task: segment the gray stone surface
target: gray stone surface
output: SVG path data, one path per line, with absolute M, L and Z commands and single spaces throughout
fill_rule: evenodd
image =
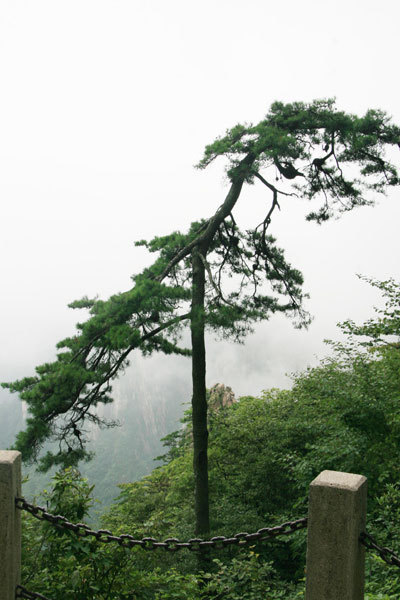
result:
M 364 476 L 332 471 L 324 471 L 310 484 L 307 554 L 306 585 L 306 600 L 364 600 L 364 548 L 359 541 L 359 535 L 365 528 L 367 488 L 367 481 Z
M 21 456 L 19 452 L 13 451 L 0 451 L 0 600 L 14 600 L 15 596 L 15 588 L 20 583 L 21 539 L 21 511 L 15 508 L 15 497 L 21 495 Z

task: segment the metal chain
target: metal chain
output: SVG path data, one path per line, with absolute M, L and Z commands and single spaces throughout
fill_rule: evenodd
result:
M 128 534 L 117 536 L 113 535 L 110 531 L 102 529 L 95 531 L 85 524 L 81 523 L 71 523 L 64 516 L 50 514 L 45 508 L 31 504 L 23 498 L 18 497 L 15 501 L 17 508 L 28 512 L 38 519 L 52 523 L 56 527 L 61 530 L 73 531 L 77 536 L 82 537 L 92 536 L 102 543 L 116 542 L 122 547 L 131 548 L 135 546 L 139 546 L 146 550 L 155 550 L 159 548 L 172 552 L 185 548 L 192 551 L 196 551 L 208 548 L 220 549 L 232 545 L 242 546 L 250 542 L 263 541 L 280 536 L 290 535 L 296 531 L 307 527 L 307 517 L 287 522 L 277 526 L 262 528 L 254 533 L 240 532 L 230 537 L 222 536 L 216 536 L 207 541 L 200 538 L 193 538 L 184 543 L 176 538 L 168 538 L 163 541 L 158 541 L 150 536 L 139 540 Z
M 16 589 L 16 593 L 15 598 L 25 598 L 31 600 L 49 600 L 48 598 L 41 594 L 40 593 L 32 592 L 28 590 L 23 586 L 22 585 L 18 585 Z
M 380 556 L 387 564 L 396 566 L 400 568 L 400 557 L 396 555 L 394 551 L 386 547 L 382 547 L 378 545 L 376 540 L 372 536 L 365 532 L 360 535 L 360 542 L 368 549 L 372 549 L 376 551 Z

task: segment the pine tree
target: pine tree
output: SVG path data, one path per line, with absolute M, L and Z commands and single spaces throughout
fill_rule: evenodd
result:
M 90 317 L 77 325 L 77 334 L 58 343 L 59 352 L 55 361 L 37 367 L 35 376 L 2 385 L 19 394 L 27 404 L 29 412 L 26 429 L 18 434 L 14 447 L 22 452 L 25 461 L 39 461 L 40 469 L 45 470 L 54 465 L 69 466 L 90 458 L 85 447 L 85 423 L 110 426 L 96 414 L 97 404 L 112 402 L 111 383 L 127 366 L 130 353 L 137 348 L 145 355 L 156 351 L 192 356 L 192 410 L 194 451 L 196 534 L 206 534 L 209 530 L 207 447 L 208 443 L 206 387 L 205 329 L 209 328 L 229 340 L 242 341 L 255 322 L 267 319 L 278 311 L 293 317 L 297 326 L 306 326 L 310 319 L 303 307 L 302 274 L 288 263 L 283 252 L 269 233 L 273 213 L 285 199 L 299 197 L 318 202 L 319 206 L 310 210 L 305 219 L 320 223 L 356 207 L 372 204 L 376 194 L 400 183 L 396 169 L 386 155 L 386 149 L 400 144 L 400 130 L 382 110 L 370 110 L 362 117 L 338 111 L 333 100 L 318 100 L 310 103 L 273 104 L 264 120 L 256 125 L 237 125 L 207 147 L 198 167 L 203 169 L 219 156 L 225 156 L 230 187 L 224 201 L 210 218 L 192 224 L 187 234 L 177 232 L 151 240 L 136 242 L 158 255 L 152 265 L 133 277 L 133 287 L 127 292 L 113 296 L 107 301 L 86 298 L 72 303 L 70 307 L 89 309 Z M 262 222 L 243 232 L 232 214 L 245 185 L 259 182 L 266 187 L 270 201 Z M 191 330 L 191 349 L 179 346 L 183 327 L 188 324 Z M 58 450 L 39 456 L 46 440 L 58 440 Z

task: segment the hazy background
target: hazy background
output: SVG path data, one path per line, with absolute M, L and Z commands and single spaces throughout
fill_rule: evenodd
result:
M 339 108 L 361 114 L 369 107 L 385 109 L 400 124 L 400 88 L 398 82 L 398 29 L 400 6 L 397 0 L 324 2 L 320 0 L 273 2 L 265 0 L 115 0 L 43 1 L 3 0 L 0 4 L 0 190 L 1 213 L 0 382 L 32 374 L 35 365 L 54 358 L 56 341 L 70 334 L 82 315 L 67 308 L 67 303 L 86 294 L 103 298 L 130 287 L 132 274 L 140 271 L 149 259 L 144 249 L 134 247 L 133 241 L 187 228 L 192 220 L 212 215 L 227 193 L 222 161 L 201 172 L 193 169 L 205 146 L 238 122 L 260 121 L 274 100 L 293 101 L 336 96 Z M 336 323 L 349 317 L 359 322 L 370 315 L 378 295 L 356 277 L 356 273 L 379 278 L 399 277 L 399 189 L 373 208 L 364 208 L 322 227 L 305 222 L 306 203 L 291 197 L 283 200 L 270 228 L 294 265 L 304 272 L 306 289 L 311 297 L 308 306 L 315 318 L 308 332 L 295 331 L 287 320 L 277 317 L 257 328 L 244 346 L 211 342 L 208 347 L 208 387 L 219 381 L 231 386 L 237 395 L 256 394 L 267 387 L 291 385 L 286 373 L 305 368 L 324 353 L 323 338 L 337 336 Z M 155 439 L 171 429 L 181 410 L 181 403 L 190 400 L 190 363 L 188 359 L 158 356 L 145 360 L 135 357 L 132 371 L 116 390 L 120 411 L 130 397 L 139 405 L 136 424 L 154 409 L 161 423 L 151 429 Z M 244 190 L 234 216 L 245 226 L 256 221 L 270 198 L 261 184 Z M 19 401 L 2 390 L 0 397 L 0 447 L 6 446 L 20 422 Z

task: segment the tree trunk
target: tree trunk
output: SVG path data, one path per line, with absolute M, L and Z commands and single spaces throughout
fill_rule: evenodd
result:
M 208 443 L 207 414 L 206 385 L 206 364 L 204 331 L 205 333 L 204 316 L 205 279 L 205 268 L 200 256 L 201 249 L 195 248 L 192 253 L 192 300 L 191 323 L 192 359 L 192 381 L 193 385 L 192 408 L 193 440 L 193 463 L 195 482 L 195 535 L 201 535 L 208 534 L 210 530 L 209 515 L 208 467 L 208 459 L 207 455 Z
M 193 466 L 195 482 L 195 535 L 208 535 L 210 531 L 209 509 L 208 468 L 208 444 L 206 382 L 205 325 L 205 267 L 201 257 L 201 253 L 205 259 L 209 248 L 221 222 L 230 214 L 240 195 L 244 180 L 244 175 L 233 181 L 223 204 L 210 220 L 206 230 L 198 239 L 196 245 L 192 250 L 192 295 L 191 318 L 192 366 L 192 414 L 193 436 Z M 248 170 L 256 159 L 250 152 L 241 162 L 240 165 Z M 199 565 L 206 571 L 206 556 L 201 552 Z

